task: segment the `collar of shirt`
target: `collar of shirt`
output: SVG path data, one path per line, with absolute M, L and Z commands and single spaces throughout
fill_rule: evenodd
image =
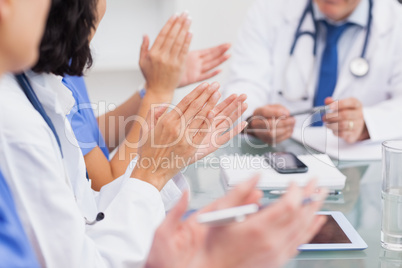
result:
M 71 91 L 66 88 L 62 82 L 63 77 L 50 74 L 38 74 L 32 71 L 27 71 L 26 74 L 35 92 L 46 110 L 52 110 L 59 114 L 64 115 L 69 114 L 75 103 L 75 99 L 72 95 Z
M 313 7 L 315 15 L 317 21 L 321 21 L 324 20 L 334 25 L 341 25 L 347 22 L 349 22 L 362 27 L 364 28 L 367 27 L 369 12 L 369 0 L 361 0 L 357 7 L 356 8 L 348 18 L 342 21 L 338 22 L 333 21 L 325 16 L 320 10 L 315 2 L 313 3 Z

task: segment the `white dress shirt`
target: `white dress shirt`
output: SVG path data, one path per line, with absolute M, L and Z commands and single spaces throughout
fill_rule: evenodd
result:
M 15 198 L 17 209 L 24 227 L 35 250 L 41 265 L 45 267 L 140 267 L 147 257 L 152 241 L 154 232 L 165 216 L 165 208 L 159 191 L 152 185 L 125 175 L 103 187 L 99 194 L 92 191 L 86 177 L 84 160 L 82 154 L 66 116 L 74 104 L 74 100 L 69 90 L 62 85 L 60 77 L 49 75 L 38 75 L 28 71 L 28 76 L 34 90 L 55 127 L 61 142 L 64 158 L 61 157 L 60 151 L 53 133 L 41 116 L 33 107 L 12 75 L 4 75 L 0 81 L 0 166 Z M 85 219 L 93 222 L 98 212 L 104 212 L 105 219 L 93 225 L 87 225 Z M 169 189 L 177 192 L 171 194 L 168 189 L 166 195 L 177 199 L 179 188 L 170 185 Z

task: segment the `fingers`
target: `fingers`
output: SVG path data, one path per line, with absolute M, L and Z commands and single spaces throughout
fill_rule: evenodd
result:
M 169 18 L 169 19 L 160 32 L 157 37 L 151 49 L 160 50 L 166 39 L 171 29 L 178 19 L 178 15 L 176 14 Z
M 221 146 L 225 144 L 238 135 L 246 128 L 248 123 L 244 121 L 239 124 L 230 131 L 218 137 L 216 144 L 219 146 Z
M 256 135 L 265 142 L 269 143 L 269 144 L 281 142 L 291 137 L 296 122 L 295 118 L 289 116 L 289 111 L 284 107 L 280 105 L 270 105 L 259 108 L 255 111 L 253 116 L 250 122 L 250 128 L 246 131 Z
M 215 59 L 220 57 L 223 55 L 230 49 L 231 45 L 232 44 L 227 43 L 218 46 L 206 49 L 200 51 L 200 54 L 204 61 L 208 62 Z
M 223 110 L 228 106 L 235 100 L 236 100 L 238 96 L 235 94 L 233 94 L 227 98 L 219 104 L 214 108 L 214 112 L 217 114 L 220 114 L 222 110 Z
M 211 125 L 212 127 L 211 120 L 215 117 L 215 113 L 211 112 L 220 99 L 221 94 L 217 91 L 208 99 L 206 104 L 190 123 L 188 129 L 190 132 L 195 131 L 194 135 L 195 134 L 201 129 L 206 132 L 211 131 Z
M 191 21 L 188 17 L 188 13 L 184 13 L 177 19 L 176 23 L 174 23 L 166 37 L 162 46 L 161 49 L 162 50 L 168 53 L 169 53 L 174 50 L 176 50 L 176 56 L 180 50 L 182 46 L 189 29 L 191 22 Z
M 309 243 L 320 230 L 325 223 L 327 219 L 323 216 L 314 216 L 313 222 L 309 224 L 306 229 L 301 229 L 301 226 L 297 227 L 296 226 L 297 230 L 293 237 L 289 237 L 289 240 L 286 240 L 287 242 L 283 250 L 283 252 L 287 252 L 287 256 L 285 257 L 289 258 L 293 256 L 298 254 L 299 252 L 297 248 L 303 244 Z
M 278 134 L 278 130 L 272 131 L 256 129 L 257 130 L 252 129 L 248 129 L 247 132 L 255 135 L 260 139 L 268 144 L 275 144 L 280 143 L 290 138 L 292 138 L 291 137 L 293 133 L 293 129 L 287 128 L 289 129 L 281 129 Z
M 250 123 L 250 127 L 247 132 L 255 135 L 262 140 L 268 144 L 279 143 L 291 137 L 296 123 L 295 119 L 291 117 L 284 118 L 280 118 L 269 120 L 263 117 L 253 117 Z
M 183 115 L 185 119 L 185 122 L 188 123 L 200 112 L 207 103 L 208 100 L 217 102 L 219 99 L 214 98 L 210 99 L 213 94 L 218 91 L 219 87 L 220 87 L 219 83 L 216 83 L 216 82 L 211 85 L 207 87 L 207 89 L 202 92 L 198 97 L 190 101 L 191 103 L 187 108 L 187 109 L 183 111 Z
M 327 97 L 324 102 L 326 104 L 324 105 L 329 105 L 334 102 L 336 101 L 331 97 Z
M 227 130 L 233 126 L 244 113 L 247 109 L 249 104 L 238 101 L 239 105 L 235 108 L 230 116 L 225 115 L 217 117 L 216 119 L 221 122 L 218 122 L 218 125 L 216 125 L 216 130 L 223 132 Z M 219 119 L 223 117 L 223 121 Z M 248 124 L 244 126 L 246 127 Z
M 173 226 L 171 227 L 177 226 L 180 224 L 182 216 L 183 216 L 187 209 L 188 205 L 188 193 L 186 190 L 183 194 L 183 195 L 179 201 L 172 210 L 168 213 L 166 217 L 165 222 L 168 226 Z
M 272 119 L 268 119 L 264 117 L 258 116 L 253 116 L 251 121 L 251 125 L 253 129 L 262 129 L 271 131 L 290 128 L 293 129 L 295 125 L 296 122 L 294 117 L 283 117 Z
M 178 56 L 177 56 L 181 62 L 185 62 L 186 58 L 188 55 L 192 39 L 193 35 L 191 32 L 187 32 L 185 40 L 183 44 L 180 52 Z
M 144 59 L 146 56 L 148 52 L 149 46 L 149 37 L 146 35 L 144 35 L 143 38 L 143 42 L 141 46 L 140 55 L 140 61 Z
M 201 81 L 207 80 L 216 76 L 222 72 L 222 70 L 218 69 L 219 70 L 215 70 L 211 72 L 205 73 L 200 75 L 199 79 L 196 80 Z
M 150 109 L 147 115 L 146 120 L 146 124 L 142 125 L 142 130 L 141 128 L 142 133 L 147 133 L 149 130 L 154 128 L 159 119 L 166 111 L 168 107 L 169 106 L 159 106 L 153 109 Z
M 274 219 L 277 224 L 282 224 L 286 222 L 287 218 L 295 213 L 300 206 L 302 202 L 303 197 L 303 193 L 301 189 L 296 186 L 298 185 L 293 182 L 288 188 L 286 194 L 283 196 L 275 203 L 262 211 L 262 216 L 266 218 L 270 221 Z
M 247 95 L 243 94 L 236 98 L 236 94 L 231 96 L 225 100 L 214 109 L 216 116 L 217 114 L 215 124 L 218 129 L 223 128 L 228 128 L 236 122 L 246 110 L 248 106 L 245 102 L 247 98 Z
M 323 118 L 324 122 L 331 124 L 332 123 L 337 123 L 339 122 L 348 120 L 348 121 L 352 120 L 356 120 L 364 118 L 360 110 L 339 110 L 341 111 L 326 114 Z
M 231 56 L 229 55 L 223 55 L 221 56 L 216 58 L 209 61 L 204 62 L 202 68 L 202 73 L 208 72 L 209 71 L 215 68 L 223 63 L 228 60 Z
M 173 32 L 172 34 L 176 34 L 177 36 L 175 40 L 170 44 L 172 46 L 170 52 L 172 58 L 181 57 L 183 57 L 183 52 L 186 56 L 188 53 L 188 49 L 190 45 L 192 37 L 192 35 L 189 31 L 191 24 L 191 18 L 185 17 L 184 16 L 183 21 L 181 25 L 181 27 L 177 32 Z M 166 49 L 169 49 L 169 43 L 165 44 L 167 45 Z M 184 51 L 182 50 L 185 49 Z
M 224 197 L 216 201 L 201 211 L 203 213 L 211 211 L 229 208 L 237 206 L 245 205 L 255 203 L 257 203 L 262 195 L 261 191 L 255 189 L 258 183 L 259 179 L 259 174 L 258 176 L 254 176 L 251 180 L 244 182 L 238 185 L 232 190 Z
M 247 110 L 248 106 L 244 101 L 246 100 L 247 96 L 244 94 L 238 98 L 233 101 L 230 105 L 224 108 L 220 106 L 213 110 L 213 115 L 217 114 L 216 110 L 221 110 L 220 113 L 209 120 L 209 122 L 206 122 L 199 128 L 204 129 L 209 129 L 209 130 L 194 139 L 194 142 L 198 144 L 202 143 L 207 135 L 212 138 L 208 141 L 209 145 L 215 147 L 216 149 L 230 140 L 241 132 L 247 125 L 245 121 L 239 124 L 233 129 L 225 134 L 225 132 L 232 127 L 246 110 Z
M 180 117 L 188 108 L 193 101 L 193 100 L 197 99 L 200 95 L 210 87 L 208 83 L 203 83 L 197 87 L 180 101 L 178 105 L 176 107 L 177 112 L 178 110 L 177 116 Z
M 269 119 L 269 118 L 288 117 L 290 116 L 290 111 L 281 105 L 277 104 L 274 105 L 267 105 L 263 107 L 256 109 L 253 116 L 261 116 L 266 118 Z
M 349 98 L 338 101 L 333 101 L 329 106 L 330 109 L 335 111 L 339 110 L 339 111 L 347 109 L 360 109 L 362 106 L 361 102 L 355 98 Z

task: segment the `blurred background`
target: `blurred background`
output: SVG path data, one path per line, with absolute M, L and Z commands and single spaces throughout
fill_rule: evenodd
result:
M 143 35 L 148 34 L 153 42 L 158 33 L 170 16 L 177 12 L 188 10 L 193 20 L 192 31 L 194 35 L 191 50 L 206 48 L 227 42 L 234 44 L 239 28 L 244 20 L 247 11 L 253 2 L 249 0 L 109 0 L 106 14 L 92 43 L 95 61 L 93 68 L 86 73 L 86 78 L 91 99 L 93 103 L 105 102 L 107 108 L 109 103 L 118 105 L 134 93 L 144 81 L 138 65 L 139 53 Z M 174 101 L 175 104 L 195 86 L 189 88 L 176 90 Z M 224 72 L 212 80 L 224 83 L 229 63 L 223 65 Z
M 108 8 L 104 18 L 92 43 L 95 61 L 93 68 L 86 73 L 86 78 L 92 103 L 104 102 L 103 108 L 111 104 L 119 105 L 136 91 L 143 82 L 142 75 L 138 65 L 139 53 L 143 34 L 149 34 L 152 42 L 162 27 L 170 16 L 177 12 L 188 10 L 193 20 L 192 29 L 194 35 L 191 50 L 211 47 L 225 42 L 234 43 L 236 39 L 239 28 L 243 22 L 247 11 L 254 1 L 250 0 L 108 0 Z M 195 85 L 177 90 L 173 102 L 176 103 L 192 89 Z M 222 66 L 224 72 L 212 80 L 223 83 L 224 85 L 230 60 Z M 102 114 L 107 111 L 94 111 Z

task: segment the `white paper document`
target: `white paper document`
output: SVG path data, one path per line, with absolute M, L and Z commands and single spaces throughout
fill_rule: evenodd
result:
M 296 127 L 291 138 L 303 145 L 307 150 L 311 149 L 328 155 L 332 158 L 342 161 L 367 161 L 380 160 L 382 157 L 381 143 L 377 142 L 367 141 L 358 142 L 354 144 L 348 144 L 342 139 L 334 135 L 331 130 L 324 127 L 309 127 L 301 129 Z
M 328 155 L 303 155 L 298 157 L 302 162 L 308 166 L 309 170 L 307 173 L 289 174 L 280 174 L 271 167 L 263 156 L 239 155 L 228 155 L 220 157 L 221 177 L 225 187 L 230 188 L 249 179 L 258 174 L 260 175 L 260 180 L 258 186 L 259 189 L 264 190 L 280 190 L 285 189 L 289 186 L 290 182 L 295 182 L 300 186 L 305 186 L 310 180 L 314 178 L 318 179 L 318 187 L 325 187 L 331 190 L 341 190 L 345 187 L 346 176 L 341 173 L 332 162 Z

